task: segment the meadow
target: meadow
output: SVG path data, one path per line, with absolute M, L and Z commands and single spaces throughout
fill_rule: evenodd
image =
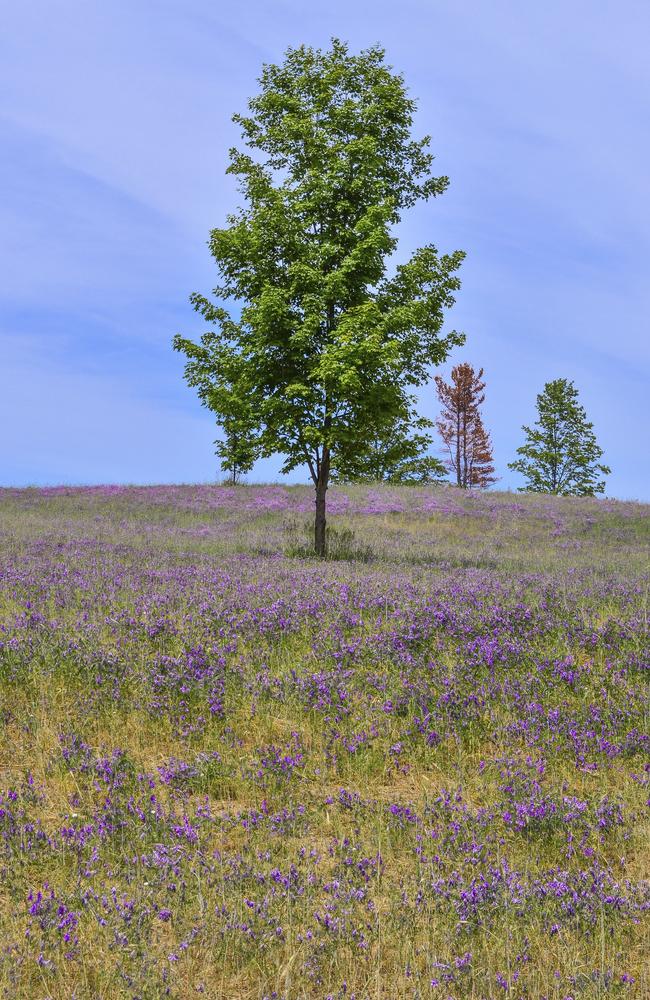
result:
M 323 563 L 308 555 L 314 491 L 306 487 L 205 486 L 0 489 L 0 997 L 34 1000 L 192 998 L 391 1000 L 395 998 L 571 1000 L 650 997 L 650 735 L 648 598 L 650 581 L 650 507 L 631 502 L 459 491 L 451 488 L 334 487 L 328 492 L 333 556 Z

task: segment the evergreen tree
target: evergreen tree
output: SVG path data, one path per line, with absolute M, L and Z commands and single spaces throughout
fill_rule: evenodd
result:
M 521 473 L 528 483 L 519 490 L 563 495 L 588 496 L 604 492 L 605 482 L 598 477 L 611 473 L 611 468 L 598 462 L 603 453 L 596 440 L 592 423 L 587 421 L 585 410 L 578 402 L 578 393 L 572 381 L 565 379 L 558 379 L 545 384 L 543 392 L 537 396 L 538 418 L 533 428 L 523 426 L 527 441 L 516 451 L 520 458 L 509 464 L 509 468 Z
M 438 375 L 435 380 L 439 400 L 442 405 L 442 412 L 435 424 L 447 448 L 449 456 L 447 466 L 454 475 L 458 486 L 464 488 L 475 487 L 484 488 L 496 481 L 490 438 L 483 425 L 480 410 L 485 398 L 482 368 L 476 373 L 471 365 L 466 362 L 453 367 L 451 374 L 451 382 L 447 383 Z
M 469 487 L 485 488 L 497 481 L 493 459 L 492 444 L 490 436 L 483 426 L 481 415 L 477 414 L 474 420 L 466 451 L 468 471 L 467 478 Z

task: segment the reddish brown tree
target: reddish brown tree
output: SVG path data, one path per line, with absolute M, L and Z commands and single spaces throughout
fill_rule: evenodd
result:
M 463 488 L 474 487 L 484 488 L 496 481 L 490 437 L 483 425 L 480 413 L 480 407 L 485 399 L 483 375 L 483 368 L 476 373 L 470 363 L 463 363 L 452 368 L 451 383 L 447 383 L 438 375 L 435 379 L 438 397 L 442 405 L 442 414 L 436 422 L 436 426 L 449 452 L 448 469 L 455 474 L 457 485 Z
M 485 488 L 498 480 L 494 473 L 495 469 L 493 461 L 492 446 L 490 436 L 483 426 L 482 419 L 478 414 L 473 425 L 468 448 L 469 456 L 469 480 L 468 485 L 474 487 Z

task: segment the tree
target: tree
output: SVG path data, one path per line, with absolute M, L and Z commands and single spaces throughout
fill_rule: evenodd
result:
M 221 459 L 221 470 L 228 473 L 229 482 L 235 486 L 243 476 L 252 469 L 257 457 L 258 449 L 254 435 L 246 424 L 233 420 L 226 419 L 223 424 L 224 438 L 215 440 L 216 453 Z
M 223 436 L 215 441 L 216 453 L 221 459 L 221 470 L 227 473 L 231 484 L 236 485 L 243 475 L 251 470 L 256 460 L 259 456 L 260 450 L 255 429 L 255 417 L 250 401 L 239 397 L 234 387 L 230 386 L 222 379 L 220 385 L 220 400 L 229 396 L 229 406 L 220 406 L 219 401 L 212 398 L 212 386 L 207 382 L 200 389 L 200 396 L 205 405 L 217 413 L 217 421 L 223 432 Z
M 441 481 L 446 472 L 444 464 L 438 459 L 426 452 L 433 440 L 428 431 L 434 424 L 430 421 L 412 413 L 392 423 L 384 432 L 378 427 L 374 435 L 356 455 L 339 461 L 332 472 L 332 480 L 339 482 L 384 482 L 392 484 L 423 484 Z
M 522 426 L 528 439 L 516 452 L 522 457 L 509 464 L 509 468 L 521 473 L 528 483 L 519 490 L 563 495 L 589 496 L 604 492 L 605 482 L 598 477 L 609 474 L 612 469 L 597 462 L 604 453 L 596 441 L 592 423 L 587 421 L 585 410 L 578 402 L 578 393 L 573 382 L 566 379 L 558 379 L 545 384 L 543 392 L 537 395 L 538 418 L 533 428 Z
M 435 379 L 438 397 L 442 406 L 441 416 L 436 422 L 436 426 L 449 452 L 448 467 L 455 475 L 457 485 L 462 488 L 475 487 L 484 488 L 495 482 L 492 448 L 490 438 L 483 425 L 480 410 L 485 398 L 483 376 L 484 372 L 482 368 L 476 373 L 471 365 L 466 362 L 453 367 L 451 374 L 451 383 L 447 383 L 438 375 Z
M 173 345 L 187 356 L 185 379 L 223 422 L 243 411 L 253 413 L 255 438 L 261 455 L 284 454 L 283 473 L 307 464 L 316 492 L 315 552 L 326 553 L 326 494 L 332 470 L 350 461 L 359 447 L 365 448 L 378 424 L 384 432 L 408 410 L 410 388 L 427 382 L 430 367 L 445 360 L 451 348 L 465 339 L 455 331 L 441 336 L 444 310 L 453 304 L 463 252 L 440 255 L 432 244 L 419 249 L 389 277 L 386 262 L 398 245 L 394 230 L 403 210 L 446 190 L 448 178 L 431 176 L 430 137 L 414 140 L 411 135 L 415 107 L 402 78 L 384 64 L 384 50 L 377 46 L 351 56 L 345 43 L 334 39 L 327 52 L 303 46 L 287 50 L 283 64 L 263 66 L 259 94 L 248 101 L 249 115 L 234 115 L 249 151 L 231 150 L 228 172 L 237 178 L 245 205 L 227 219 L 228 227 L 212 230 L 209 245 L 222 282 L 214 291 L 219 300 L 233 300 L 241 310 L 238 318 L 198 293 L 190 297 L 195 309 L 214 326 L 197 344 L 178 335 Z
M 468 483 L 469 487 L 485 488 L 497 481 L 493 458 L 492 443 L 488 433 L 483 426 L 482 419 L 479 413 L 475 419 L 467 449 L 468 459 Z

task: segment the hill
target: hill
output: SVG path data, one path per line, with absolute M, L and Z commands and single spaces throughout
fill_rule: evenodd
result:
M 490 998 L 647 997 L 650 894 L 648 634 L 650 507 L 633 503 L 421 488 L 341 487 L 330 490 L 331 560 L 319 562 L 308 555 L 313 491 L 306 487 L 216 487 L 203 485 L 0 490 L 0 988 L 6 997 L 185 997 Z

